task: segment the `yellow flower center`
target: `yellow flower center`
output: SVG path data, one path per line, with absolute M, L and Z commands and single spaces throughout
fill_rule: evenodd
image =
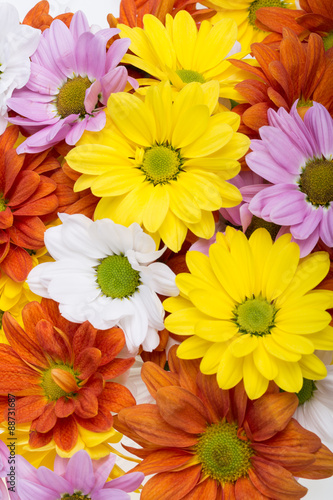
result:
M 253 216 L 250 224 L 247 229 L 245 233 L 248 239 L 254 231 L 259 228 L 265 228 L 270 234 L 274 241 L 276 237 L 281 227 L 281 226 L 278 225 L 255 216 Z
M 61 498 L 64 500 L 89 500 L 92 498 L 88 495 L 84 495 L 81 491 L 78 491 L 73 494 L 74 495 L 67 494 L 67 493 L 62 495 Z
M 315 390 L 317 389 L 315 384 L 314 381 L 304 378 L 303 381 L 303 385 L 301 390 L 296 394 L 299 400 L 299 406 L 304 404 L 307 401 L 311 399 Z
M 326 35 L 328 36 L 323 37 L 323 41 L 325 50 L 326 51 L 333 47 L 333 30 Z
M 58 113 L 62 118 L 66 118 L 68 116 L 72 114 L 78 114 L 83 117 L 86 113 L 86 111 L 84 103 L 86 90 L 91 86 L 92 82 L 86 77 L 78 76 L 72 79 L 68 79 L 59 92 L 56 99 L 56 105 Z
M 183 82 L 187 84 L 193 82 L 205 83 L 205 80 L 202 74 L 196 71 L 192 70 L 179 69 L 176 72 Z
M 258 29 L 255 24 L 256 18 L 256 11 L 261 8 L 264 7 L 282 7 L 286 8 L 287 4 L 282 0 L 255 0 L 250 4 L 249 9 L 249 14 L 248 16 L 249 22 L 254 28 Z
M 222 421 L 218 423 L 208 426 L 206 431 L 201 436 L 196 447 L 196 453 L 198 458 L 202 465 L 203 473 L 223 484 L 233 482 L 242 477 L 246 477 L 251 466 L 250 458 L 255 454 L 247 440 L 240 439 L 237 434 L 238 428 L 236 423 L 231 424 Z
M 274 325 L 274 320 L 276 312 L 274 305 L 267 302 L 267 300 L 259 296 L 258 298 L 248 299 L 237 307 L 234 312 L 235 318 L 234 320 L 239 328 L 240 332 L 244 334 L 249 334 L 259 336 L 263 336 L 269 334 L 271 329 Z
M 126 257 L 121 255 L 115 255 L 104 258 L 97 267 L 97 282 L 104 295 L 114 298 L 125 298 L 134 294 L 140 284 L 140 275 L 139 271 L 134 270 Z
M 148 181 L 153 182 L 155 186 L 160 183 L 165 183 L 171 180 L 175 180 L 181 170 L 182 160 L 179 152 L 174 149 L 169 145 L 157 145 L 146 149 L 140 169 L 144 172 Z
M 6 201 L 2 193 L 0 193 L 0 212 L 5 211 L 7 207 L 7 199 Z
M 81 383 L 76 377 L 78 374 L 74 372 L 73 368 L 67 365 L 63 364 L 54 364 L 49 369 L 44 372 L 43 377 L 41 384 L 42 388 L 44 389 L 45 395 L 49 400 L 55 401 L 64 396 L 71 397 L 75 396 L 78 388 L 77 383 Z
M 314 158 L 307 163 L 302 172 L 299 179 L 299 189 L 307 195 L 307 201 L 316 207 L 320 206 L 324 206 L 328 207 L 333 200 L 333 161 L 324 159 Z

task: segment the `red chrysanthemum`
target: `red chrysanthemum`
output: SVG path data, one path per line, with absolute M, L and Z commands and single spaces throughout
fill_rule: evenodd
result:
M 42 173 L 60 169 L 60 165 L 56 158 L 48 151 L 42 153 L 29 155 L 17 155 L 14 145 L 17 140 L 19 133 L 18 126 L 9 126 L 0 138 L 0 269 L 12 279 L 17 282 L 24 281 L 32 268 L 31 252 L 38 250 L 44 246 L 44 240 L 45 224 L 52 220 L 58 207 L 58 201 L 55 191 L 57 186 L 55 182 Z
M 304 496 L 307 490 L 297 482 L 295 477 L 318 479 L 333 475 L 333 454 L 323 445 L 317 436 L 301 427 L 292 417 L 298 403 L 297 395 L 289 393 L 280 393 L 277 387 L 272 385 L 265 395 L 254 401 L 248 400 L 242 382 L 233 389 L 226 391 L 220 390 L 214 377 L 200 374 L 198 361 L 181 360 L 176 357 L 175 348 L 171 348 L 169 356 L 169 372 L 150 362 L 145 363 L 142 370 L 142 376 L 151 394 L 156 400 L 156 404 L 144 404 L 122 410 L 115 421 L 115 428 L 141 445 L 141 449 L 124 447 L 144 460 L 134 470 L 154 475 L 145 485 L 141 494 L 141 500 L 200 500 L 204 498 L 211 500 L 269 500 L 296 500 Z
M 232 109 L 242 115 L 243 128 L 238 129 L 243 133 L 247 133 L 251 137 L 256 137 L 260 127 L 268 124 L 267 111 L 270 107 L 275 110 L 282 107 L 289 112 L 295 100 L 299 99 L 299 106 L 309 106 L 314 101 L 322 103 L 333 117 L 333 92 L 331 83 L 333 76 L 333 53 L 325 53 L 323 41 L 319 35 L 311 33 L 308 43 L 301 43 L 298 37 L 292 30 L 284 28 L 279 52 L 262 43 L 252 44 L 251 49 L 260 67 L 251 65 L 244 61 L 230 60 L 234 65 L 254 75 L 256 79 L 246 79 L 236 85 L 235 89 L 246 99 L 249 104 L 241 104 Z
M 78 325 L 65 320 L 59 312 L 57 303 L 44 298 L 41 303 L 31 302 L 24 307 L 22 314 L 24 330 L 8 312 L 3 315 L 3 328 L 10 345 L 0 344 L 0 395 L 13 394 L 16 398 L 15 418 L 16 424 L 31 423 L 29 442 L 30 448 L 39 448 L 47 445 L 52 439 L 61 450 L 68 452 L 74 448 L 78 439 L 78 426 L 89 431 L 100 433 L 112 430 L 113 420 L 111 413 L 135 404 L 135 400 L 127 388 L 110 380 L 120 375 L 130 368 L 135 358 L 121 359 L 116 358 L 125 344 L 125 338 L 122 330 L 116 327 L 102 331 L 97 330 L 88 322 Z M 3 420 L 7 419 L 6 409 Z

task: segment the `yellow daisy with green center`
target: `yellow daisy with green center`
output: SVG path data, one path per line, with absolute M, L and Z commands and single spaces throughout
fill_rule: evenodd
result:
M 179 251 L 189 229 L 199 237 L 209 238 L 214 234 L 215 224 L 212 212 L 222 207 L 238 206 L 242 198 L 238 189 L 226 181 L 236 176 L 240 169 L 238 159 L 244 155 L 248 149 L 250 141 L 245 135 L 236 132 L 239 126 L 239 115 L 228 111 L 212 114 L 218 104 L 219 88 L 218 82 L 211 81 L 202 85 L 195 82 L 189 84 L 177 94 L 173 94 L 168 81 L 149 88 L 144 100 L 127 93 L 112 94 L 108 102 L 107 126 L 99 133 L 85 132 L 77 146 L 67 155 L 66 159 L 71 168 L 83 174 L 76 182 L 74 189 L 80 191 L 90 187 L 93 194 L 101 198 L 95 212 L 95 219 L 110 218 L 115 222 L 127 226 L 136 222 L 175 252 Z
M 232 19 L 236 22 L 238 29 L 238 40 L 241 44 L 242 51 L 248 51 L 252 43 L 261 42 L 269 33 L 258 28 L 255 23 L 257 10 L 264 7 L 276 7 L 294 9 L 296 9 L 295 0 L 203 0 L 201 3 L 208 7 L 215 9 L 217 13 L 210 21 L 218 23 L 225 19 Z
M 291 234 L 284 234 L 273 243 L 270 235 L 266 229 L 257 229 L 248 240 L 242 232 L 228 227 L 225 234 L 217 233 L 216 243 L 210 246 L 209 255 L 194 251 L 187 252 L 186 260 L 190 273 L 179 274 L 175 280 L 180 292 L 180 297 L 165 299 L 164 308 L 171 313 L 165 320 L 165 327 L 173 333 L 189 337 L 181 343 L 177 351 L 179 357 L 185 359 L 201 358 L 200 370 L 205 374 L 217 374 L 218 385 L 223 389 L 229 389 L 235 386 L 243 379 L 246 392 L 251 399 L 259 398 L 267 389 L 269 381 L 273 380 L 284 391 L 299 392 L 303 385 L 303 378 L 318 380 L 328 375 L 325 365 L 314 353 L 314 349 L 333 350 L 333 329 L 329 324 L 332 316 L 325 310 L 333 307 L 333 292 L 325 290 L 313 290 L 328 273 L 330 264 L 327 252 L 316 252 L 300 260 L 298 244 L 291 242 Z
M 224 19 L 214 25 L 208 20 L 202 20 L 199 31 L 193 18 L 187 11 L 181 10 L 173 18 L 170 14 L 166 15 L 165 27 L 155 16 L 148 14 L 143 18 L 144 28 L 131 28 L 123 24 L 118 24 L 117 28 L 121 29 L 120 37 L 131 39 L 130 51 L 134 54 L 126 54 L 122 61 L 138 68 L 149 74 L 153 78 L 138 80 L 141 85 L 157 84 L 156 79 L 161 81 L 168 80 L 172 83 L 174 89 L 179 90 L 189 83 L 194 82 L 204 83 L 213 80 L 218 81 L 220 86 L 220 97 L 233 99 L 239 102 L 245 102 L 243 97 L 233 89 L 235 85 L 243 79 L 243 73 L 228 62 L 227 57 L 229 53 L 233 48 L 237 39 L 237 26 L 235 21 L 231 19 Z M 241 58 L 247 54 L 238 52 L 233 58 Z

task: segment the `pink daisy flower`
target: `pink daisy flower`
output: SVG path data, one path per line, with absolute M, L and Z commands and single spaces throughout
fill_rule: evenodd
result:
M 129 473 L 107 482 L 108 477 L 115 463 L 116 456 L 111 454 L 107 457 L 93 461 L 85 450 L 79 450 L 69 460 L 56 456 L 53 471 L 43 466 L 36 469 L 21 456 L 17 457 L 17 469 L 18 473 L 17 482 L 17 491 L 19 500 L 33 500 L 37 499 L 50 500 L 59 500 L 59 498 L 97 500 L 130 500 L 128 493 L 138 489 L 145 475 L 139 472 Z
M 251 141 L 252 152 L 247 155 L 246 160 L 251 170 L 270 182 L 269 186 L 257 193 L 249 203 L 249 209 L 252 214 L 265 220 L 283 226 L 288 226 L 293 238 L 300 246 L 302 258 L 310 253 L 320 238 L 329 247 L 333 247 L 333 121 L 328 111 L 321 104 L 314 102 L 312 107 L 306 113 L 303 121 L 298 114 L 296 100 L 289 115 L 282 107 L 276 112 L 270 109 L 268 115 L 270 125 L 262 127 L 259 132 L 261 139 Z
M 31 58 L 31 73 L 29 81 L 22 89 L 14 91 L 7 105 L 19 115 L 10 119 L 11 123 L 21 125 L 29 136 L 17 149 L 18 153 L 34 153 L 43 151 L 64 139 L 68 145 L 75 145 L 85 130 L 99 131 L 105 126 L 106 116 L 103 110 L 111 93 L 124 91 L 127 81 L 137 89 L 137 81 L 129 77 L 125 67 L 118 65 L 130 45 L 130 39 L 115 40 L 107 52 L 106 44 L 109 39 L 121 31 L 117 29 L 103 29 L 94 34 L 90 31 L 87 19 L 80 10 L 73 16 L 69 29 L 61 20 L 56 20 L 42 34 L 37 50 Z

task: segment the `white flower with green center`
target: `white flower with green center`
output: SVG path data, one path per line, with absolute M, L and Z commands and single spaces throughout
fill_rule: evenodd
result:
M 168 296 L 178 296 L 178 289 L 175 283 L 175 275 L 167 265 L 155 261 L 163 254 L 164 250 L 155 251 L 155 241 L 142 230 L 138 224 L 134 223 L 127 227 L 117 224 L 109 219 L 98 220 L 94 222 L 81 214 L 72 215 L 58 214 L 63 224 L 49 229 L 45 233 L 45 245 L 55 261 L 38 265 L 29 273 L 28 282 L 30 289 L 39 295 L 59 302 L 60 312 L 68 320 L 77 323 L 82 323 L 87 320 L 97 329 L 108 329 L 116 325 L 124 330 L 127 347 L 130 353 L 135 353 L 141 344 L 146 351 L 152 351 L 159 343 L 158 331 L 163 329 L 164 310 L 157 294 Z
M 30 57 L 36 50 L 39 42 L 41 31 L 28 26 L 19 24 L 19 15 L 16 8 L 8 3 L 0 3 L 0 135 L 5 131 L 7 124 L 7 101 L 11 96 L 14 89 L 20 89 L 28 82 L 30 75 Z

